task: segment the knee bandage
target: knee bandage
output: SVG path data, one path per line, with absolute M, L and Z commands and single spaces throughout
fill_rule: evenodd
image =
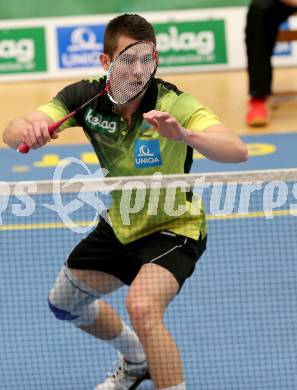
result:
M 78 327 L 92 324 L 94 322 L 99 311 L 99 304 L 98 299 L 100 295 L 97 291 L 89 287 L 74 276 L 68 268 L 63 267 L 59 274 L 53 287 L 49 295 L 48 301 L 50 309 L 54 314 L 57 319 L 71 322 L 73 324 Z

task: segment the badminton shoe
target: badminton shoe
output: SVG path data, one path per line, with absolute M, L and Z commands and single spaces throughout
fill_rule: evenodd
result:
M 246 123 L 250 126 L 264 126 L 268 124 L 269 120 L 269 114 L 268 103 L 266 98 L 251 98 L 248 103 L 248 108 L 246 116 Z
M 94 390 L 132 390 L 136 389 L 143 381 L 150 378 L 146 361 L 139 363 L 131 363 L 125 360 L 120 353 L 120 364 L 116 371 L 107 378 L 105 382 L 97 385 Z

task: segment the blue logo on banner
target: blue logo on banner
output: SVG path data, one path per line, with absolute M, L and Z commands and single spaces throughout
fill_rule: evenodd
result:
M 160 150 L 160 144 L 159 140 L 136 140 L 134 146 L 134 160 L 136 168 L 140 168 L 160 166 L 162 162 Z
M 288 56 L 292 54 L 292 44 L 289 42 L 277 42 L 274 48 L 273 53 L 274 56 Z M 288 30 L 289 28 L 289 24 L 287 20 L 280 25 L 280 30 Z
M 57 33 L 59 57 L 59 64 L 60 68 L 67 68 L 94 67 L 100 67 L 99 59 L 99 55 L 103 50 L 103 36 L 105 28 L 105 25 L 88 25 L 86 26 L 77 26 L 58 28 Z

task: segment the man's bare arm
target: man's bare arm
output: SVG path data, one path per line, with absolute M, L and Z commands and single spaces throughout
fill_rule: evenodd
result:
M 3 142 L 12 148 L 17 149 L 20 144 L 24 142 L 31 148 L 35 149 L 44 145 L 52 139 L 50 138 L 57 138 L 57 134 L 49 135 L 48 127 L 53 121 L 49 116 L 44 113 L 40 111 L 34 111 L 23 116 L 12 120 L 3 131 Z

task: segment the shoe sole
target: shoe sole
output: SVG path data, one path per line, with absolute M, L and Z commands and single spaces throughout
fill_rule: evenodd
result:
M 256 118 L 251 121 L 247 121 L 248 126 L 252 126 L 257 127 L 264 126 L 268 125 L 268 120 L 266 120 L 262 118 Z
M 137 381 L 128 389 L 130 390 L 134 390 L 138 388 L 138 387 L 143 381 L 151 379 L 149 372 L 148 371 L 145 375 L 137 379 Z

